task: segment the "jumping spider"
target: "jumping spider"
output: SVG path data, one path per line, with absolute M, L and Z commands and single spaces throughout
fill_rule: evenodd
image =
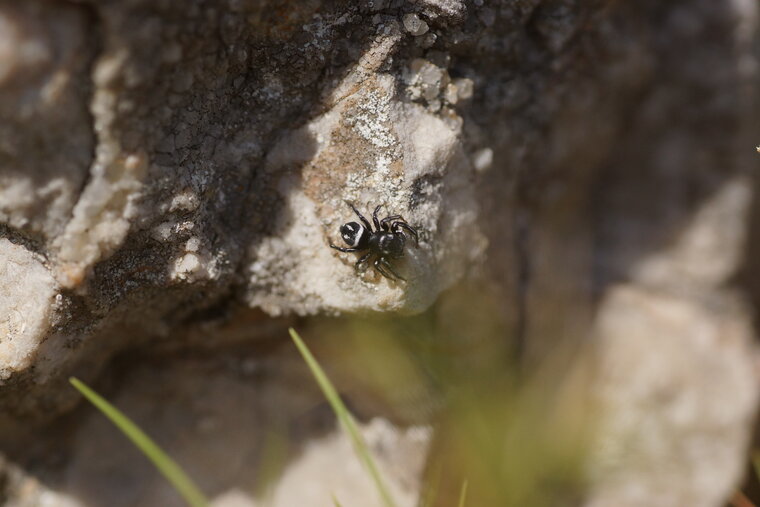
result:
M 402 258 L 407 237 L 404 231 L 412 235 L 415 241 L 415 246 L 418 246 L 418 232 L 409 225 L 401 215 L 392 215 L 379 220 L 377 215 L 382 205 L 377 206 L 372 215 L 375 231 L 368 220 L 350 203 L 346 202 L 360 219 L 361 223 L 353 222 L 346 223 L 339 228 L 342 238 L 349 248 L 339 247 L 330 242 L 330 247 L 343 252 L 366 252 L 355 262 L 355 267 L 358 271 L 361 266 L 369 263 L 371 257 L 375 257 L 373 264 L 374 268 L 382 275 L 387 278 L 393 280 L 394 278 L 407 281 L 394 270 L 388 260 Z

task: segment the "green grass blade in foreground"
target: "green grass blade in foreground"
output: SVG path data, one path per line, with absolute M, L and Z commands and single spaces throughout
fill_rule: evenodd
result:
M 465 507 L 466 498 L 467 494 L 468 482 L 467 480 L 464 480 L 461 488 L 459 500 L 458 507 Z
M 462 484 L 462 488 L 460 492 L 459 493 L 459 507 L 464 507 L 464 503 L 467 499 L 467 480 L 466 478 Z
M 394 507 L 395 505 L 364 440 L 353 418 L 325 373 L 295 330 L 291 327 L 289 330 L 291 337 L 299 350 L 339 420 L 348 434 L 360 459 L 364 463 L 374 482 L 386 507 Z
M 204 507 L 208 506 L 208 501 L 201 492 L 178 465 L 149 438 L 142 430 L 115 407 L 86 385 L 75 377 L 70 377 L 70 383 L 121 430 L 146 456 L 158 469 L 190 506 L 195 507 Z

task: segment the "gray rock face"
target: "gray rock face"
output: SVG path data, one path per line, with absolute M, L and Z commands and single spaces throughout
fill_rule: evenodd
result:
M 389 75 L 372 75 L 361 78 L 362 88 L 350 95 L 337 97 L 335 107 L 281 140 L 270 152 L 265 171 L 277 175 L 277 188 L 284 201 L 284 208 L 273 224 L 280 234 L 265 238 L 249 251 L 247 302 L 275 315 L 295 310 L 301 313 L 352 312 L 371 310 L 422 311 L 430 305 L 437 294 L 461 277 L 466 267 L 478 259 L 485 247 L 485 239 L 479 232 L 477 222 L 478 209 L 473 186 L 468 182 L 474 177 L 474 170 L 463 150 L 460 129 L 452 126 L 419 105 L 404 103 L 394 97 L 397 82 Z M 384 205 L 382 216 L 400 214 L 422 231 L 422 242 L 419 248 L 408 245 L 403 271 L 408 284 L 388 282 L 370 271 L 358 278 L 353 267 L 354 254 L 341 255 L 344 262 L 336 262 L 334 251 L 325 247 L 325 236 L 342 245 L 338 232 L 340 224 L 357 219 L 344 201 L 360 203 L 368 216 L 377 203 Z M 312 147 L 307 160 L 303 159 L 308 146 Z M 350 82 L 356 77 L 350 74 L 346 80 Z
M 0 152 L 3 161 L 0 176 L 0 221 L 6 228 L 6 234 L 18 234 L 32 243 L 48 246 L 62 233 L 88 174 L 94 148 L 94 135 L 88 108 L 91 85 L 89 74 L 91 62 L 95 55 L 92 32 L 88 27 L 90 19 L 82 9 L 52 2 L 22 2 L 15 4 L 8 2 L 0 11 Z
M 32 354 L 39 355 L 33 376 L 44 379 L 64 371 L 72 358 L 86 358 L 89 353 L 65 353 L 123 325 L 154 334 L 234 292 L 242 295 L 240 302 L 273 315 L 384 311 L 419 312 L 430 306 L 439 292 L 452 285 L 484 250 L 486 242 L 477 225 L 478 206 L 471 182 L 475 173 L 462 144 L 461 119 L 452 106 L 440 106 L 441 82 L 425 98 L 438 103 L 434 110 L 404 99 L 397 90 L 405 84 L 390 62 L 405 39 L 398 21 L 386 15 L 376 24 L 357 23 L 363 10 L 336 6 L 316 15 L 317 4 L 298 6 L 287 20 L 274 21 L 270 6 L 258 3 L 230 8 L 130 2 L 108 2 L 92 7 L 102 21 L 98 53 L 82 64 L 61 63 L 67 72 L 79 71 L 56 96 L 63 103 L 77 100 L 84 113 L 71 128 L 53 122 L 62 112 L 42 109 L 24 137 L 81 130 L 88 145 L 73 137 L 69 142 L 89 155 L 73 172 L 61 168 L 44 151 L 18 159 L 45 170 L 18 171 L 9 163 L 2 167 L 10 182 L 3 187 L 8 236 L 33 250 L 56 281 L 56 304 L 38 312 L 55 314 L 47 326 L 28 326 L 31 343 L 47 342 L 45 349 L 26 348 L 24 361 L 3 365 L 4 371 L 28 375 Z M 370 270 L 358 277 L 351 256 L 338 254 L 327 246 L 350 215 L 345 199 L 365 210 L 384 204 L 383 214 L 400 214 L 422 231 L 420 248 L 408 247 L 405 261 L 399 266 L 411 283 L 391 283 Z M 14 55 L 19 61 L 5 71 L 9 85 L 2 98 L 9 109 L 18 102 L 13 90 L 26 89 L 25 70 L 52 60 L 31 51 Z M 72 52 L 88 40 L 87 9 L 81 8 L 59 22 Z M 48 202 L 34 197 L 50 185 L 31 183 L 30 175 L 57 179 L 62 194 Z M 17 7 L 8 8 L 9 34 L 25 31 Z M 52 34 L 40 33 L 28 43 L 42 53 Z M 113 336 L 96 350 L 119 349 L 118 342 L 135 338 Z M 43 139 L 44 149 L 57 150 L 57 139 Z M 48 62 L 40 71 L 52 74 L 58 68 Z M 7 115 L 26 118 L 20 108 Z M 49 231 L 42 242 L 34 231 Z M 428 65 L 447 78 L 445 69 Z M 18 148 L 9 134 L 7 145 Z
M 590 463 L 589 505 L 720 505 L 739 480 L 758 393 L 752 308 L 732 283 L 754 261 L 743 254 L 755 235 L 747 220 L 756 184 L 749 177 L 757 111 L 757 7 L 751 2 L 634 2 L 395 0 L 282 2 L 250 0 L 192 2 L 132 0 L 67 3 L 37 1 L 0 3 L 0 408 L 0 447 L 13 450 L 31 429 L 70 408 L 77 398 L 62 382 L 70 373 L 93 380 L 119 351 L 179 343 L 215 354 L 222 345 L 278 337 L 287 318 L 323 315 L 418 314 L 435 305 L 439 295 L 470 278 L 495 294 L 519 354 L 529 364 L 560 344 L 592 343 L 595 371 L 587 390 L 602 415 Z M 355 219 L 345 200 L 368 214 L 381 203 L 383 215 L 400 214 L 421 231 L 419 248 L 410 244 L 396 267 L 409 282 L 391 282 L 370 269 L 356 273 L 355 255 L 335 252 L 340 224 Z M 73 444 L 71 463 L 86 463 L 87 445 Z M 190 379 L 194 372 L 178 368 L 179 377 Z M 299 468 L 288 477 L 309 475 Z
M 30 367 L 32 359 L 40 344 L 40 339 L 48 333 L 53 325 L 56 301 L 56 282 L 36 254 L 3 238 L 0 242 L 0 286 L 4 296 L 0 302 L 0 312 L 4 317 L 0 329 L 3 339 L 0 343 L 0 360 L 3 366 L 0 370 L 0 379 L 7 380 L 13 373 Z

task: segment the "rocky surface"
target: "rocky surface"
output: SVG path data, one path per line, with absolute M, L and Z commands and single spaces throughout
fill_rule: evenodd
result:
M 229 379 L 228 346 L 266 344 L 250 353 L 254 364 L 271 353 L 269 342 L 297 317 L 308 327 L 316 316 L 439 315 L 443 332 L 474 332 L 455 323 L 466 298 L 440 298 L 464 280 L 474 280 L 489 296 L 515 355 L 528 372 L 554 349 L 583 344 L 595 360 L 586 388 L 601 415 L 588 469 L 594 480 L 585 495 L 588 505 L 720 505 L 737 485 L 752 425 L 758 389 L 752 304 L 735 284 L 738 273 L 752 273 L 755 234 L 749 216 L 756 184 L 750 176 L 757 121 L 758 6 L 748 1 L 623 2 L 402 0 L 278 2 L 243 0 L 193 2 L 117 0 L 62 2 L 0 2 L 0 407 L 0 448 L 20 465 L 7 465 L 8 495 L 24 506 L 25 472 L 48 478 L 30 491 L 64 497 L 73 504 L 91 497 L 110 503 L 120 492 L 88 490 L 92 442 L 76 439 L 76 423 L 53 435 L 62 462 L 40 465 L 28 447 L 79 399 L 63 380 L 70 374 L 123 389 L 123 402 L 146 414 L 162 403 L 139 388 L 146 383 L 173 384 L 165 431 L 192 419 L 182 401 L 233 411 L 250 396 L 264 415 L 277 412 L 266 400 L 298 398 L 298 389 L 283 391 L 276 361 L 261 386 Z M 421 231 L 419 248 L 409 245 L 398 269 L 409 282 L 389 282 L 370 269 L 356 274 L 353 255 L 330 250 L 341 224 L 354 218 L 346 200 L 368 213 L 380 203 L 384 214 L 400 214 Z M 286 472 L 274 494 L 284 506 L 293 501 L 289 480 L 301 484 L 332 455 L 343 456 L 346 443 L 321 434 L 322 451 L 307 450 Z M 400 425 L 397 434 L 382 420 L 371 423 L 393 437 L 389 447 L 406 445 L 404 424 L 433 422 L 406 407 L 371 403 L 372 393 L 354 388 L 353 396 L 369 415 L 390 417 Z M 216 444 L 258 456 L 263 429 L 244 446 L 244 415 Z M 141 365 L 152 354 L 134 350 L 156 351 L 161 373 L 112 374 L 113 364 Z M 236 502 L 241 467 L 209 487 Z M 419 477 L 419 459 L 408 459 L 398 476 Z M 207 360 L 187 368 L 186 351 L 201 351 Z M 411 505 L 417 482 L 397 486 Z M 145 504 L 166 505 L 162 492 Z M 230 399 L 212 391 L 218 381 Z

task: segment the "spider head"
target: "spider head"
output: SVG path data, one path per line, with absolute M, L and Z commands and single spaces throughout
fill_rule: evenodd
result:
M 365 227 L 356 222 L 348 222 L 340 227 L 341 236 L 345 243 L 351 247 L 356 248 L 361 248 L 366 244 L 369 234 Z

